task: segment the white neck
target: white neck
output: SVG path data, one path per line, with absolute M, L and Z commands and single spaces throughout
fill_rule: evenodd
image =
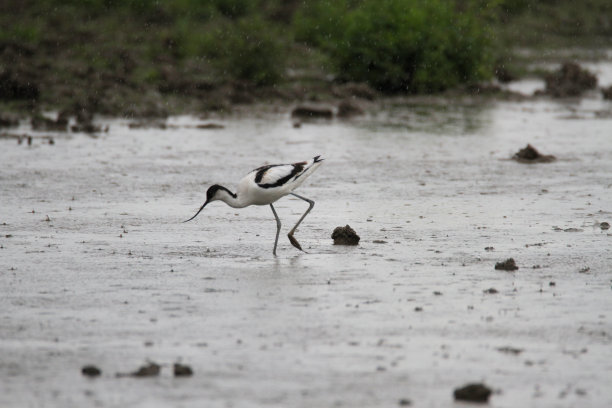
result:
M 218 200 L 220 200 L 224 202 L 231 207 L 236 208 L 242 208 L 247 206 L 248 205 L 242 201 L 240 196 L 235 197 L 229 194 L 227 191 L 223 190 L 219 190 L 217 194 Z

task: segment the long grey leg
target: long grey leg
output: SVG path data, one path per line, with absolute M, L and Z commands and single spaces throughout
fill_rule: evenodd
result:
M 273 250 L 273 255 L 276 256 L 276 252 L 277 244 L 281 227 L 281 222 L 272 204 L 270 204 L 270 206 L 274 215 L 276 219 L 277 227 L 276 237 Z
M 311 211 L 314 206 L 315 202 L 311 200 L 294 193 L 290 193 L 290 194 L 299 198 L 309 203 L 309 207 L 296 224 L 293 228 L 288 234 L 288 237 L 292 245 L 298 249 L 303 251 L 300 244 L 299 243 L 293 236 L 294 233 L 299 225 L 310 211 Z

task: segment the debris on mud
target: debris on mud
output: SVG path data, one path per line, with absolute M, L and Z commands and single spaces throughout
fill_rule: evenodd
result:
M 332 119 L 333 115 L 332 109 L 323 106 L 305 105 L 301 105 L 294 108 L 291 114 L 292 117 L 307 118 L 313 118 Z
M 488 246 L 484 248 L 486 252 L 494 251 L 494 247 L 490 246 Z
M 546 89 L 543 93 L 559 98 L 576 96 L 580 96 L 586 90 L 594 89 L 597 85 L 597 77 L 586 69 L 581 68 L 578 64 L 571 62 L 567 62 L 562 65 L 560 69 L 545 76 Z
M 498 270 L 512 271 L 520 269 L 516 265 L 515 261 L 513 258 L 509 258 L 503 262 L 499 262 L 495 264 L 495 269 Z
M 590 272 L 590 267 L 586 266 L 588 267 L 584 267 L 579 270 L 579 273 L 586 273 Z
M 494 288 L 490 288 L 482 291 L 484 292 L 482 293 L 489 294 L 497 294 L 498 292 L 498 290 Z
M 153 362 L 149 362 L 148 364 L 139 368 L 138 370 L 131 373 L 117 373 L 116 377 L 149 377 L 158 376 L 160 372 L 161 366 Z
M 364 110 L 357 104 L 349 100 L 344 100 L 338 105 L 337 116 L 340 118 L 349 118 L 355 116 L 364 115 Z
M 566 228 L 564 229 L 557 226 L 553 226 L 553 230 L 559 232 L 582 232 L 585 230 L 578 228 L 572 227 Z
M 493 391 L 490 388 L 483 384 L 479 383 L 473 383 L 454 390 L 454 396 L 456 400 L 485 403 L 488 402 L 489 397 Z
M 412 401 L 409 399 L 403 398 L 399 400 L 398 405 L 401 406 L 410 406 L 412 405 Z
M 96 377 L 101 375 L 101 370 L 97 367 L 93 365 L 87 365 L 82 367 L 81 372 L 84 376 L 92 377 Z
M 129 129 L 158 129 L 165 130 L 174 126 L 169 126 L 166 122 L 165 117 L 160 119 L 140 119 L 129 123 L 128 126 Z
M 610 224 L 607 222 L 602 222 L 600 225 L 600 229 L 603 230 L 608 230 L 610 228 Z
M 213 130 L 224 129 L 225 127 L 226 126 L 217 123 L 209 122 L 210 123 L 205 123 L 196 125 L 196 129 Z
M 187 365 L 185 365 L 178 363 L 174 363 L 173 370 L 174 376 L 177 377 L 188 377 L 193 375 L 193 371 L 191 367 Z
M 376 244 L 384 244 L 388 243 L 387 241 L 383 240 L 373 240 L 372 242 Z
M 336 227 L 333 232 L 331 237 L 334 241 L 334 245 L 358 245 L 360 238 L 352 228 L 348 224 L 343 227 Z
M 518 162 L 523 163 L 548 163 L 556 160 L 556 157 L 552 155 L 543 155 L 536 149 L 532 145 L 528 144 L 525 148 L 521 149 L 513 155 L 512 159 Z
M 524 351 L 525 350 L 513 347 L 507 346 L 503 346 L 505 347 L 501 347 L 497 348 L 497 350 L 503 353 L 507 354 L 518 355 Z

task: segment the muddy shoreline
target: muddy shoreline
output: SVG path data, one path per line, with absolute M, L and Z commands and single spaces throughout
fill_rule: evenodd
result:
M 455 389 L 480 382 L 492 389 L 488 406 L 611 406 L 609 379 L 612 324 L 607 310 L 611 287 L 610 230 L 601 227 L 612 223 L 610 117 L 596 114 L 610 109 L 597 93 L 567 102 L 543 98 L 448 105 L 447 101 L 419 104 L 386 103 L 358 117 L 308 120 L 296 128 L 289 109 L 277 113 L 268 107 L 245 114 L 168 117 L 163 126 L 131 127 L 132 119 L 94 118 L 94 123 L 110 130 L 96 134 L 33 130 L 27 121 L 10 131 L 33 136 L 32 144 L 2 138 L 0 185 L 0 376 L 3 386 L 1 406 L 202 406 L 427 406 L 453 405 Z M 207 187 L 214 182 L 232 186 L 248 170 L 271 160 L 290 161 L 317 154 L 326 156 L 325 164 L 298 191 L 317 203 L 296 234 L 308 254 L 296 251 L 281 233 L 277 259 L 270 256 L 276 225 L 268 208 L 252 207 L 239 211 L 223 206 L 209 206 L 192 225 L 179 222 L 201 205 Z M 302 200 L 283 199 L 276 205 L 285 233 L 305 209 Z M 510 158 L 528 143 L 557 158 L 553 162 L 523 164 Z M 332 229 L 349 224 L 361 238 L 357 246 L 333 245 Z M 160 368 L 153 377 L 120 376 L 153 364 Z M 174 364 L 189 366 L 193 375 L 183 378 L 174 377 Z M 495 264 L 512 258 L 519 269 L 495 270 Z M 80 371 L 94 365 L 102 373 L 90 379 Z M 207 122 L 221 125 L 213 129 L 199 127 Z

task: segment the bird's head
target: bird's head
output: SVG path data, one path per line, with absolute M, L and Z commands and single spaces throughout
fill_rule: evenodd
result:
M 207 204 L 213 201 L 220 200 L 225 196 L 229 194 L 231 197 L 236 198 L 236 195 L 230 191 L 225 187 L 216 184 L 212 186 L 207 190 L 207 197 L 205 202 L 194 216 L 184 222 L 190 221 L 196 217 L 204 208 Z

